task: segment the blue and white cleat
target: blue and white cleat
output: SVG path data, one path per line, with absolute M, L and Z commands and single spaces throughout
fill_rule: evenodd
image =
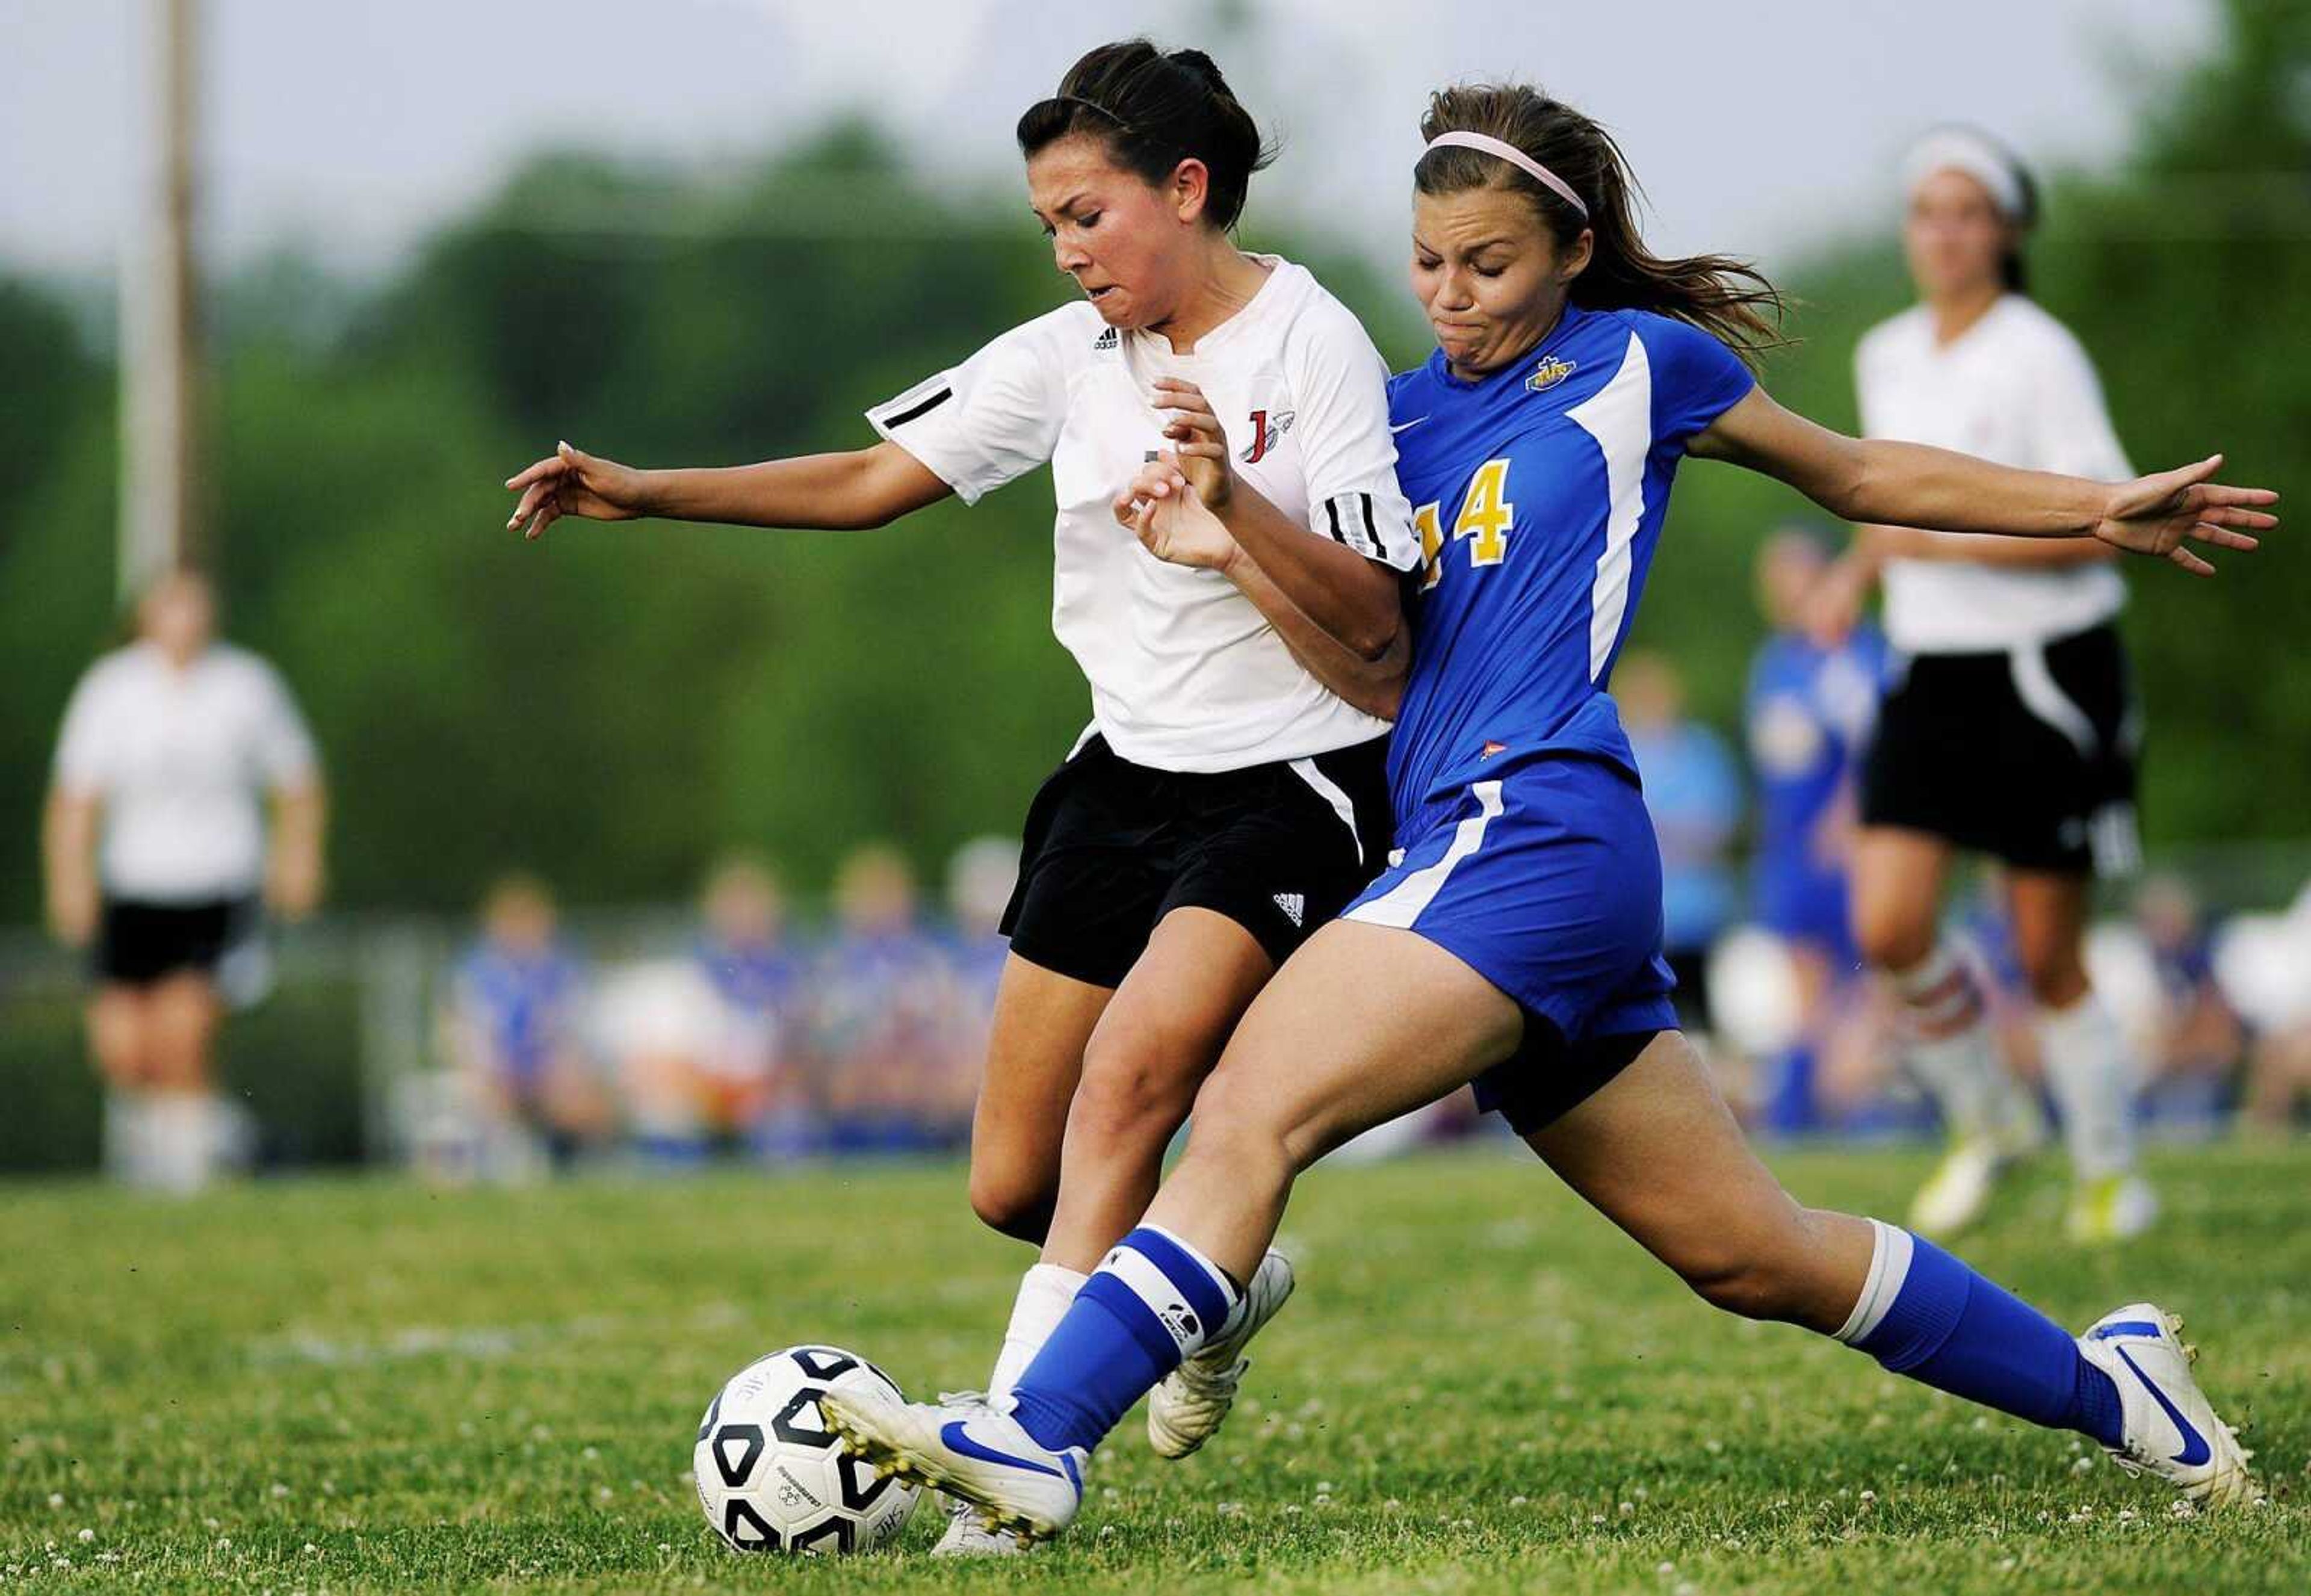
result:
M 873 1467 L 878 1477 L 894 1475 L 916 1486 L 932 1487 L 975 1504 L 987 1528 L 1032 1540 L 1050 1539 L 1066 1529 L 1080 1508 L 1087 1453 L 1077 1448 L 1053 1452 L 1034 1440 L 1010 1415 L 978 1402 L 914 1404 L 900 1402 L 869 1390 L 829 1389 L 819 1404 L 831 1427 Z
M 1174 1461 L 1195 1452 L 1217 1431 L 1230 1410 L 1251 1360 L 1241 1356 L 1251 1338 L 1271 1319 L 1291 1295 L 1295 1283 L 1293 1267 L 1285 1255 L 1270 1248 L 1255 1271 L 1234 1321 L 1214 1341 L 1181 1363 L 1149 1395 L 1146 1426 L 1152 1448 L 1160 1455 Z
M 2211 1508 L 2246 1505 L 2258 1495 L 2246 1464 L 2251 1453 L 2238 1445 L 2234 1430 L 2219 1419 L 2190 1371 L 2198 1353 L 2177 1338 L 2183 1321 L 2150 1304 L 2136 1303 L 2110 1313 L 2077 1339 L 2082 1356 L 2112 1378 L 2121 1396 L 2124 1444 L 2109 1449 L 2115 1463 L 2131 1474 L 2154 1474 L 2176 1487 L 2186 1499 Z

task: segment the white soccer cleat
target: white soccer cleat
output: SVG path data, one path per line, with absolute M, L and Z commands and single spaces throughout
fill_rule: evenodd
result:
M 1147 1426 L 1151 1445 L 1160 1456 L 1177 1461 L 1195 1452 L 1217 1431 L 1230 1410 L 1250 1361 L 1241 1356 L 1243 1347 L 1290 1297 L 1295 1284 L 1292 1265 L 1283 1254 L 1271 1249 L 1265 1254 L 1248 1287 L 1233 1325 L 1165 1377 L 1149 1397 Z
M 819 1404 L 830 1426 L 881 1475 L 894 1475 L 916 1486 L 932 1487 L 975 1504 L 981 1522 L 987 1530 L 1031 1539 L 1049 1539 L 1065 1530 L 1080 1507 L 1087 1453 L 1077 1449 L 1053 1451 L 1036 1442 L 1013 1417 L 980 1403 L 909 1404 L 866 1389 L 830 1388 Z
M 2183 1321 L 2150 1303 L 2136 1303 L 2110 1313 L 2077 1339 L 2082 1356 L 2111 1378 L 2121 1395 L 2124 1443 L 2110 1451 L 2115 1461 L 2130 1474 L 2154 1474 L 2176 1487 L 2187 1500 L 2215 1507 L 2246 1505 L 2257 1494 L 2246 1464 L 2251 1453 L 2238 1446 L 2235 1432 L 2218 1417 L 2190 1371 L 2197 1352 L 2177 1339 Z
M 981 1520 L 978 1505 L 956 1496 L 941 1496 L 940 1506 L 947 1515 L 948 1523 L 929 1554 L 936 1557 L 1011 1556 L 1025 1550 L 1028 1544 L 1015 1535 L 989 1528 Z M 940 1392 L 941 1405 L 984 1405 L 988 1400 L 984 1391 Z
M 947 1525 L 929 1554 L 936 1558 L 1009 1556 L 1024 1551 L 1029 1544 L 1014 1534 L 989 1528 L 981 1519 L 981 1508 L 960 1496 L 946 1496 L 939 1500 L 948 1518 Z
M 2071 1241 L 2085 1244 L 2101 1244 L 2130 1240 L 2148 1230 L 2158 1217 L 2159 1206 L 2154 1190 L 2140 1174 L 2125 1173 L 2080 1182 L 2073 1190 L 2065 1212 L 2065 1232 Z

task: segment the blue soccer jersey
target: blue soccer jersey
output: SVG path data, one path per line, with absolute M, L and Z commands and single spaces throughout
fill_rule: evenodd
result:
M 1670 480 L 1690 439 L 1752 388 L 1754 379 L 1733 353 L 1699 329 L 1646 312 L 1567 310 L 1556 330 L 1517 364 L 1470 383 L 1450 375 L 1441 356 L 1391 385 L 1401 484 L 1416 509 L 1427 561 L 1411 616 L 1414 658 L 1391 746 L 1391 778 L 1399 848 L 1389 868 L 1346 912 L 1349 920 L 1412 931 L 1457 956 L 1526 1011 L 1526 1050 L 1478 1083 L 1478 1102 L 1504 1109 L 1522 1131 L 1570 1105 L 1546 1078 L 1557 1047 L 1642 1034 L 1672 1025 L 1660 850 L 1640 795 L 1635 761 L 1607 687 L 1660 536 Z
M 1654 313 L 1568 308 L 1546 341 L 1516 364 L 1472 382 L 1451 375 L 1442 353 L 1390 384 L 1400 484 L 1415 509 L 1426 563 L 1412 617 L 1414 657 L 1391 747 L 1391 784 L 1400 826 L 1498 756 L 1548 751 L 1587 753 L 1635 770 L 1606 683 L 1634 615 L 1660 535 L 1673 474 L 1689 440 L 1749 391 L 1755 380 L 1738 357 L 1705 331 Z

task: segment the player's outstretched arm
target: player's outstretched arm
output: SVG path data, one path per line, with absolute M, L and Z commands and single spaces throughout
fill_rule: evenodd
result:
M 2278 501 L 2272 490 L 2225 486 L 2211 480 L 2223 461 L 2218 455 L 2178 469 L 2115 484 L 1999 466 L 1966 455 L 1913 443 L 1847 438 L 1781 407 L 1757 388 L 1693 440 L 1690 453 L 1749 467 L 1786 483 L 1846 520 L 1950 532 L 2049 538 L 2092 537 L 2125 551 L 2167 559 L 2194 575 L 2212 575 L 2213 568 L 2190 545 L 2239 550 L 2256 548 L 2254 534 L 2279 524 L 2263 507 Z
M 867 449 L 716 468 L 639 470 L 559 443 L 556 452 L 507 480 L 505 486 L 521 495 L 507 525 L 535 539 L 560 516 L 613 521 L 647 517 L 787 528 L 860 529 L 879 527 L 949 494 L 950 486 L 899 446 L 883 440 Z

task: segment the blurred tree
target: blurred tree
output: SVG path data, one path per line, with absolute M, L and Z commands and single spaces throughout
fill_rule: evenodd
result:
M 337 901 L 349 905 L 460 906 L 507 863 L 542 869 L 579 902 L 676 895 L 710 855 L 733 841 L 767 848 L 812 885 L 862 835 L 895 836 L 927 867 L 970 833 L 1016 829 L 1029 795 L 1088 715 L 1081 678 L 1049 634 L 1051 493 L 1042 473 L 967 510 L 954 502 L 863 536 L 565 522 L 534 547 L 504 532 L 501 478 L 563 437 L 638 465 L 728 462 L 866 442 L 861 410 L 1066 296 L 1016 196 L 927 192 L 862 122 L 746 170 L 710 176 L 565 154 L 541 159 L 428 243 L 396 281 L 362 293 L 283 254 L 222 285 L 215 472 L 231 632 L 283 667 L 318 728 L 337 793 Z M 2230 0 L 2224 48 L 2177 78 L 2148 87 L 2138 155 L 2113 181 L 2056 183 L 2033 261 L 2038 294 L 2094 352 L 2128 448 L 2146 468 L 2228 448 L 2239 477 L 2291 489 L 2311 411 L 2311 376 L 2282 333 L 2311 312 L 2311 6 Z M 0 283 L 0 920 L 37 914 L 36 817 L 65 693 L 112 631 L 113 415 L 107 371 L 61 306 L 27 285 Z M 2131 621 L 2152 726 L 2148 818 L 2154 840 L 2300 834 L 2311 740 L 2311 676 L 2295 659 L 2301 563 L 2286 535 L 2211 584 L 2137 568 Z M 1687 470 L 1637 636 L 1686 663 L 1701 711 L 1729 722 L 1758 626 L 1741 596 L 1758 535 L 1799 503 L 1764 479 L 1704 464 Z M 1888 200 L 1884 232 L 1786 272 L 1800 344 L 1767 362 L 1775 394 L 1825 423 L 1853 424 L 1850 353 L 1862 330 L 1909 301 Z M 1427 353 L 1404 291 L 1338 250 L 1266 233 L 1255 202 L 1246 241 L 1304 259 L 1362 316 L 1399 365 Z

